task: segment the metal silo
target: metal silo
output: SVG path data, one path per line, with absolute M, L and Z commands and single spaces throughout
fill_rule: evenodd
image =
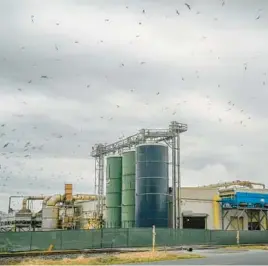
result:
M 106 173 L 106 227 L 110 228 L 117 227 L 121 227 L 121 208 L 122 186 L 122 157 L 120 156 L 112 156 L 107 158 Z
M 157 227 L 168 227 L 168 164 L 168 148 L 166 145 L 158 144 L 143 144 L 136 147 L 136 180 L 135 221 L 136 227 L 151 227 L 154 225 Z
M 44 231 L 48 231 L 59 228 L 58 227 L 59 219 L 59 207 L 57 206 L 47 206 L 49 207 L 44 207 L 42 210 L 42 230 Z
M 122 161 L 122 199 L 121 226 L 124 228 L 130 228 L 135 226 L 135 170 L 136 166 L 135 157 L 135 151 L 128 151 L 124 153 L 123 152 Z

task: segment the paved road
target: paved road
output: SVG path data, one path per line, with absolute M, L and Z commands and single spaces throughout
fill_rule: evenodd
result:
M 173 261 L 161 262 L 152 263 L 152 264 L 163 265 L 268 265 L 268 251 L 261 250 L 241 251 L 234 251 L 218 250 L 210 250 L 208 251 L 198 251 L 194 253 L 200 254 L 206 256 L 206 258 L 200 259 L 190 259 Z

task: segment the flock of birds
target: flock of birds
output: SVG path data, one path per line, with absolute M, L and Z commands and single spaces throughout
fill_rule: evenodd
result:
M 9 127 L 9 122 L 0 124 L 0 141 L 1 147 L 0 158 L 11 159 L 17 159 L 20 161 L 22 156 L 26 159 L 32 159 L 34 152 L 41 153 L 45 148 L 45 143 L 35 144 L 31 140 L 24 141 L 22 149 L 19 155 L 16 152 L 16 145 L 19 143 L 15 140 L 9 140 L 8 136 L 10 132 L 14 132 L 18 129 Z M 11 168 L 2 161 L 0 164 L 0 192 L 8 192 L 9 185 L 16 186 L 16 182 L 13 178 L 13 176 L 24 175 L 23 161 L 15 165 Z M 231 100 L 226 103 L 225 112 L 230 112 L 239 110 L 240 114 L 244 114 L 244 119 L 235 122 L 246 128 L 248 122 L 252 119 L 250 114 L 246 112 L 245 108 L 240 108 Z M 178 110 L 175 109 L 179 106 L 186 106 L 189 102 L 186 100 L 182 100 L 174 106 L 162 107 L 162 112 L 168 111 L 171 119 L 176 120 L 178 115 Z M 30 191 L 38 179 L 38 173 L 32 175 L 28 179 L 27 185 Z M 53 181 L 59 180 L 59 176 L 65 177 L 67 175 L 72 176 L 74 173 L 63 171 L 61 173 L 53 174 L 52 179 Z M 64 133 L 52 133 L 47 140 L 48 141 L 51 139 L 64 139 Z M 206 95 L 208 111 L 213 109 L 213 102 L 212 97 Z M 107 117 L 103 115 L 99 117 L 102 120 L 106 120 L 110 121 L 114 119 L 113 115 Z M 41 188 L 52 189 L 52 185 L 46 183 L 40 186 Z M 154 96 L 161 98 L 164 92 L 156 91 Z M 190 11 L 194 11 L 190 4 L 185 3 L 185 7 Z M 122 112 L 124 112 L 124 108 L 120 104 L 116 104 L 115 109 L 123 109 Z M 40 75 L 40 79 L 50 79 L 49 75 Z M 80 177 L 74 182 L 83 182 L 86 177 Z M 218 123 L 224 123 L 224 118 L 222 117 L 218 117 Z M 35 16 L 31 15 L 31 22 L 35 24 Z M 247 71 L 248 67 L 248 63 L 244 63 L 244 71 Z M 38 167 L 39 172 L 44 171 L 45 166 Z M 136 89 L 131 89 L 128 91 L 132 94 L 136 93 Z M 179 16 L 182 14 L 176 8 L 175 13 Z M 59 46 L 55 43 L 55 50 L 59 52 Z M 33 84 L 33 79 L 27 80 L 28 84 Z M 16 89 L 21 93 L 23 93 L 24 89 L 20 88 Z M 181 77 L 181 82 L 186 82 L 185 77 Z M 146 61 L 141 61 L 139 65 L 145 65 Z M 91 84 L 86 84 L 87 89 L 91 88 Z M 225 7 L 225 1 L 221 1 L 221 5 Z M 125 63 L 121 63 L 119 67 L 125 67 Z M 144 8 L 141 12 L 145 15 L 146 11 Z M 260 20 L 260 13 L 256 18 L 256 20 Z M 200 78 L 198 71 L 196 71 L 197 78 Z M 79 41 L 75 40 L 74 43 L 79 45 Z M 76 132 L 72 135 L 79 137 L 79 136 Z M 145 105 L 149 106 L 149 102 L 144 102 Z M 198 10 L 195 14 L 201 14 Z M 60 26 L 59 21 L 55 25 Z M 77 144 L 77 150 L 81 145 Z M 20 190 L 16 194 L 21 195 Z M 265 80 L 262 85 L 266 85 Z M 221 88 L 220 84 L 218 84 L 218 88 Z M 104 21 L 109 22 L 108 18 Z M 125 136 L 121 135 L 120 139 Z M 140 37 L 140 35 L 136 35 L 136 37 Z M 139 22 L 140 26 L 143 23 Z M 130 8 L 127 5 L 126 8 Z M 23 50 L 26 47 L 22 47 Z M 33 129 L 37 129 L 35 126 Z M 50 184 L 54 184 L 51 181 Z

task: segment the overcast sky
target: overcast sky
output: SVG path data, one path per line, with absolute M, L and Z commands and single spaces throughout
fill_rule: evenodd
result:
M 142 128 L 167 128 L 171 120 L 188 123 L 189 130 L 181 137 L 182 185 L 193 186 L 238 179 L 267 183 L 268 147 L 268 126 L 267 119 L 268 82 L 266 73 L 268 69 L 268 2 L 247 0 L 223 1 L 188 0 L 189 8 L 181 0 L 91 1 L 24 1 L 2 0 L 0 7 L 0 210 L 7 210 L 8 196 L 13 195 L 30 195 L 63 193 L 65 181 L 74 183 L 74 193 L 94 193 L 94 162 L 90 157 L 91 148 L 95 143 L 116 141 L 120 136 L 133 134 Z

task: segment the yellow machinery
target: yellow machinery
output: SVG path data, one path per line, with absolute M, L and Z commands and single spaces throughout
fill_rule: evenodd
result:
M 32 196 L 24 197 L 22 204 L 22 210 L 20 211 L 27 212 L 27 202 L 30 200 L 43 200 L 43 216 L 46 212 L 46 215 L 41 219 L 50 219 L 47 217 L 47 213 L 52 213 L 52 209 L 54 209 L 54 213 L 58 208 L 57 215 L 53 218 L 58 220 L 56 227 L 63 229 L 74 229 L 78 227 L 81 217 L 79 214 L 79 207 L 74 204 L 77 201 L 93 201 L 97 200 L 97 195 L 79 194 L 73 195 L 73 184 L 65 184 L 65 190 L 63 195 L 59 194 L 54 195 L 45 197 L 46 196 Z M 87 229 L 100 228 L 102 224 L 102 219 L 98 217 L 94 217 L 92 218 L 85 218 L 88 224 L 82 229 Z
M 95 217 L 93 218 L 89 218 L 88 220 L 88 224 L 82 229 L 98 229 L 102 228 L 103 222 L 101 218 L 99 217 Z

